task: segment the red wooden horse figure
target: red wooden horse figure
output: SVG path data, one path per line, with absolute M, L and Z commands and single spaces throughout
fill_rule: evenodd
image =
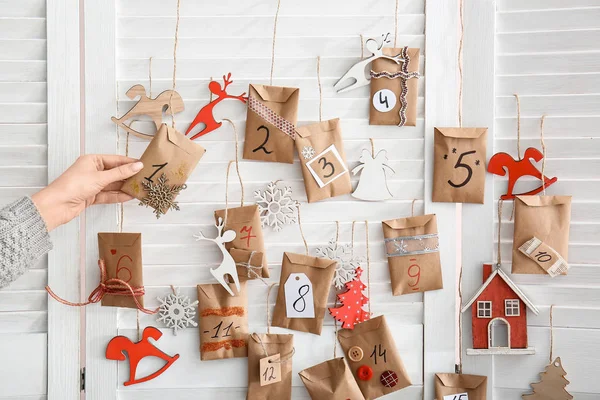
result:
M 228 75 L 223 77 L 224 83 L 223 88 L 217 81 L 211 81 L 208 86 L 211 93 L 217 96 L 217 98 L 211 101 L 200 110 L 195 118 L 186 131 L 187 136 L 195 126 L 201 123 L 204 124 L 204 128 L 190 139 L 193 140 L 214 130 L 219 128 L 222 124 L 222 121 L 218 122 L 214 119 L 213 111 L 214 107 L 223 100 L 228 99 L 236 99 L 245 103 L 246 103 L 248 99 L 245 92 L 238 96 L 232 96 L 227 93 L 227 87 L 233 82 L 231 79 L 231 73 L 228 73 Z
M 163 334 L 157 328 L 151 327 L 146 327 L 143 332 L 143 337 L 139 342 L 133 343 L 129 338 L 122 336 L 116 336 L 109 342 L 106 351 L 106 358 L 110 360 L 122 361 L 126 360 L 125 351 L 129 359 L 130 369 L 130 373 L 129 380 L 124 383 L 124 387 L 148 381 L 157 377 L 167 370 L 179 357 L 178 353 L 172 357 L 166 354 L 150 343 L 148 339 L 158 340 Z M 145 377 L 135 380 L 137 365 L 142 359 L 149 356 L 161 358 L 167 362 L 161 369 Z
M 543 158 L 543 154 L 535 148 L 529 148 L 525 150 L 524 158 L 520 160 L 516 160 L 510 155 L 506 153 L 496 153 L 490 160 L 488 166 L 488 172 L 501 176 L 505 176 L 508 172 L 508 186 L 507 193 L 500 197 L 504 200 L 513 200 L 515 196 L 528 195 L 535 195 L 557 181 L 556 177 L 551 178 L 543 177 L 541 173 L 533 164 L 531 159 L 538 163 Z M 528 192 L 517 194 L 513 194 L 514 187 L 519 178 L 525 176 L 532 176 L 542 181 L 541 186 Z

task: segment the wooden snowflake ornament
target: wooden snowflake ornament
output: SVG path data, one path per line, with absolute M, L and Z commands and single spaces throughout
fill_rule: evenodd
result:
M 281 231 L 283 225 L 297 223 L 297 214 L 299 203 L 291 197 L 292 191 L 290 187 L 286 187 L 282 189 L 277 188 L 276 183 L 271 181 L 264 191 L 255 190 L 254 195 L 257 202 L 262 227 L 271 226 L 275 232 Z
M 188 296 L 180 294 L 180 288 L 174 288 L 173 293 L 169 294 L 163 298 L 159 297 L 157 298 L 160 303 L 159 312 L 157 322 L 163 322 L 168 328 L 172 328 L 174 335 L 177 335 L 177 331 L 180 329 L 184 329 L 191 325 L 195 327 L 199 325 L 193 320 L 196 314 L 196 308 L 198 301 L 191 302 L 190 298 Z
M 142 181 L 143 188 L 147 191 L 147 195 L 140 201 L 139 205 L 153 208 L 157 219 L 166 214 L 167 211 L 171 209 L 179 211 L 180 209 L 178 203 L 174 200 L 179 193 L 187 187 L 186 185 L 175 185 L 171 186 L 167 185 L 168 180 L 165 173 L 163 173 L 156 184 L 150 181 Z
M 368 304 L 369 300 L 363 293 L 363 290 L 366 289 L 366 285 L 362 283 L 361 278 L 362 270 L 359 266 L 355 272 L 355 279 L 345 284 L 347 291 L 337 295 L 338 299 L 341 303 L 341 306 L 337 308 L 330 308 L 328 309 L 333 318 L 342 323 L 342 329 L 354 329 L 354 326 L 359 323 L 370 319 L 370 313 L 363 310 L 363 306 Z
M 351 245 L 339 245 L 334 238 L 332 239 L 327 246 L 315 249 L 318 257 L 327 258 L 336 261 L 337 263 L 332 284 L 338 289 L 343 288 L 346 283 L 352 281 L 356 276 L 356 271 L 363 259 L 359 257 L 354 257 Z
M 547 365 L 545 371 L 540 374 L 541 378 L 540 382 L 530 384 L 534 393 L 522 395 L 522 400 L 570 400 L 574 397 L 568 393 L 565 388 L 570 382 L 565 377 L 567 374 L 562 365 L 560 357 L 557 357 L 551 364 Z

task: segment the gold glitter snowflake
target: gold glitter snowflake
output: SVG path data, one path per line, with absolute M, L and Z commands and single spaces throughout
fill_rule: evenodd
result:
M 164 172 L 159 178 L 157 183 L 150 181 L 143 181 L 142 185 L 147 192 L 147 195 L 140 201 L 139 205 L 153 208 L 157 219 L 166 214 L 167 211 L 171 209 L 179 211 L 180 209 L 178 204 L 175 200 L 175 198 L 180 192 L 186 188 L 186 185 L 175 185 L 171 186 L 167 185 L 168 180 Z

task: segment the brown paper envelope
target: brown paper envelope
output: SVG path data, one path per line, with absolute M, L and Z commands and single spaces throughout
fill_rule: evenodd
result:
M 249 272 L 249 269 L 245 266 L 237 265 L 239 263 L 249 263 L 253 267 L 258 267 L 251 270 L 259 276 L 262 277 L 263 252 L 254 251 L 246 250 L 241 249 L 231 248 L 229 252 L 235 262 L 237 271 L 240 281 L 258 279 L 253 273 Z
M 296 148 L 298 152 L 306 191 L 309 203 L 329 198 L 351 193 L 352 189 L 350 175 L 346 160 L 341 132 L 340 119 L 333 119 L 297 128 Z M 332 145 L 334 145 L 340 158 L 333 152 L 324 155 L 325 159 L 323 164 L 318 160 L 310 162 L 316 158 L 306 160 L 302 155 L 303 147 L 313 147 L 316 157 Z M 310 171 L 309 166 L 326 185 L 321 188 Z
M 100 232 L 98 235 L 99 258 L 104 260 L 107 275 L 107 279 L 117 278 L 126 282 L 134 288 L 138 288 L 143 287 L 142 254 L 142 246 L 141 233 L 124 233 Z M 133 308 L 137 308 L 134 299 L 129 296 L 125 296 L 105 295 L 101 302 L 102 306 L 109 306 Z M 143 296 L 137 296 L 138 303 L 142 306 L 144 306 Z
M 483 376 L 463 374 L 441 373 L 437 373 L 435 376 L 435 400 L 443 400 L 444 396 L 463 393 L 468 393 L 469 400 L 486 400 L 487 382 L 487 377 Z
M 437 202 L 470 203 L 484 204 L 484 200 L 486 169 L 487 128 L 434 128 L 434 171 L 432 201 Z
M 289 334 L 250 334 L 248 341 L 248 387 L 247 400 L 291 400 L 292 380 L 292 359 L 286 362 L 281 362 L 281 381 L 270 385 L 260 386 L 259 365 L 260 359 L 266 357 L 263 348 L 263 344 L 269 356 L 276 354 L 280 354 L 281 358 L 287 358 L 293 351 L 293 335 Z M 262 345 L 256 338 L 258 337 L 262 341 Z
M 294 139 L 250 109 L 248 107 L 247 114 L 243 159 L 288 163 L 293 163 L 294 153 Z M 297 125 L 299 96 L 299 89 L 296 88 L 249 84 L 249 96 L 255 97 L 260 102 L 295 126 Z
M 554 249 L 568 262 L 568 252 L 571 210 L 571 196 L 516 196 L 514 203 L 514 233 L 512 257 L 512 273 L 529 274 L 548 274 L 545 270 L 518 250 L 521 245 L 533 237 L 536 237 Z
M 163 123 L 143 154 L 140 160 L 144 163 L 143 169 L 132 177 L 126 180 L 121 189 L 124 192 L 140 200 L 146 196 L 146 192 L 141 182 L 152 180 L 156 184 L 163 172 L 169 180 L 165 183 L 170 186 L 185 184 L 188 178 L 206 151 L 203 147 L 198 144 L 193 142 L 181 133 Z
M 349 399 L 356 400 L 365 400 L 349 368 L 343 358 L 336 358 L 324 362 L 299 372 L 299 375 L 311 397 L 312 400 L 345 400 Z
M 397 349 L 392 335 L 384 316 L 379 316 L 355 325 L 353 330 L 341 329 L 338 333 L 338 339 L 346 355 L 352 347 L 357 346 L 361 348 L 364 355 L 362 360 L 355 362 L 348 358 L 348 363 L 355 377 L 359 366 L 366 365 L 373 369 L 373 378 L 367 382 L 357 378 L 357 382 L 366 400 L 374 399 L 399 390 L 412 384 L 411 383 Z M 398 382 L 394 387 L 386 387 L 381 384 L 380 377 L 386 371 L 392 371 L 397 374 Z M 377 357 L 377 363 L 375 363 L 375 357 L 371 357 L 374 350 Z M 381 355 L 385 350 L 385 358 Z
M 398 125 L 400 121 L 399 113 L 401 105 L 398 97 L 401 92 L 401 79 L 374 78 L 370 80 L 371 95 L 369 100 L 370 108 L 370 114 L 369 125 Z M 406 111 L 406 121 L 405 126 L 415 126 L 417 118 L 418 96 L 418 78 L 413 78 L 406 81 L 408 91 L 406 95 L 406 99 L 408 104 Z M 388 89 L 395 93 L 397 101 L 395 106 L 389 112 L 382 112 L 378 111 L 373 107 L 372 100 L 376 93 L 382 89 Z M 372 69 L 377 72 L 387 71 L 391 73 L 401 71 L 401 64 L 397 64 L 390 60 L 380 58 L 373 61 L 372 65 Z M 408 71 L 414 72 L 419 70 L 419 66 L 420 48 L 409 48 L 408 53 L 410 60 Z M 383 48 L 383 54 L 389 56 L 394 56 L 402 52 L 402 48 Z
M 329 292 L 337 263 L 333 260 L 292 253 L 284 252 L 278 293 L 273 316 L 272 326 L 276 326 L 321 335 L 323 319 L 325 314 Z M 313 291 L 315 311 L 315 318 L 287 318 L 284 286 L 286 281 L 291 273 L 305 273 L 313 285 Z

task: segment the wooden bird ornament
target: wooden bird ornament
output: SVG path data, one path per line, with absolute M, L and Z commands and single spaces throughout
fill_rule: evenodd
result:
M 163 112 L 167 112 L 171 113 L 170 107 L 172 107 L 172 114 L 178 113 L 184 110 L 184 104 L 180 94 L 173 90 L 165 90 L 153 99 L 146 96 L 146 91 L 143 85 L 137 84 L 130 88 L 126 93 L 127 97 L 132 100 L 139 96 L 140 98 L 136 104 L 125 114 L 121 118 L 112 117 L 111 120 L 128 132 L 143 139 L 151 140 L 155 135 L 146 134 L 135 130 L 131 127 L 133 120 L 128 126 L 125 122 L 136 116 L 145 115 L 150 116 L 158 130 L 163 122 Z
M 128 386 L 148 381 L 157 377 L 166 371 L 179 357 L 179 355 L 170 356 L 165 353 L 149 342 L 149 339 L 159 340 L 163 333 L 157 328 L 149 326 L 144 329 L 142 338 L 138 343 L 133 343 L 129 338 L 122 336 L 117 336 L 110 340 L 106 349 L 106 358 L 110 360 L 122 361 L 126 360 L 125 352 L 129 360 L 130 369 L 129 380 L 124 382 L 124 386 Z M 167 362 L 162 368 L 147 376 L 139 379 L 135 379 L 137 366 L 141 360 L 146 357 L 157 357 Z
M 535 148 L 529 148 L 525 150 L 524 159 L 516 160 L 509 154 L 501 152 L 494 155 L 490 160 L 488 166 L 488 172 L 501 176 L 505 176 L 508 172 L 508 186 L 507 193 L 501 196 L 501 200 L 513 200 L 515 196 L 534 195 L 540 192 L 557 181 L 557 177 L 549 178 L 545 176 L 542 177 L 542 173 L 538 170 L 531 160 L 538 162 L 544 158 L 543 154 Z M 542 181 L 541 186 L 530 191 L 523 193 L 513 194 L 514 187 L 517 181 L 524 176 L 532 176 Z

